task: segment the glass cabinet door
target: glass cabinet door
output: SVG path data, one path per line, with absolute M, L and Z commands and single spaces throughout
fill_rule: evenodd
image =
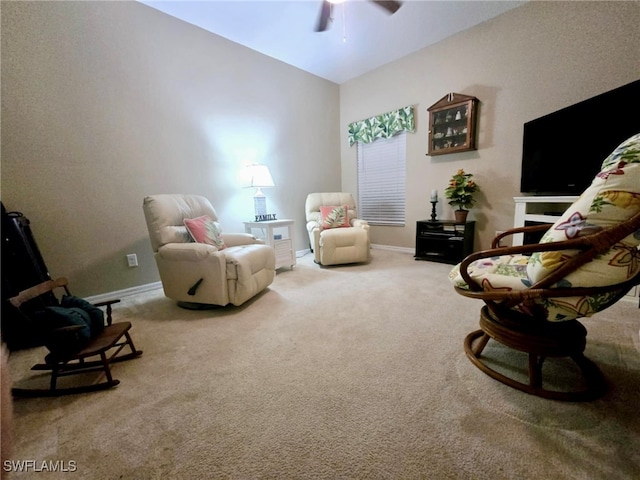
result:
M 429 150 L 428 155 L 439 155 L 477 149 L 475 140 L 476 126 L 476 109 L 478 101 L 475 97 L 451 93 L 429 108 Z

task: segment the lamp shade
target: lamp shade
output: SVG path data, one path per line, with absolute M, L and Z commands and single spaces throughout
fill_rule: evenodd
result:
M 273 179 L 267 166 L 259 164 L 254 164 L 246 167 L 246 175 L 247 183 L 246 187 L 262 188 L 265 187 L 274 187 L 275 185 Z

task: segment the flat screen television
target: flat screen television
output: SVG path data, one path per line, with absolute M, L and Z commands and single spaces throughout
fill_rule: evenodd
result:
M 631 83 L 528 122 L 524 124 L 521 186 L 522 194 L 547 195 L 579 195 L 590 185 L 595 175 L 599 172 L 602 162 L 620 143 L 636 133 L 640 133 L 640 79 Z

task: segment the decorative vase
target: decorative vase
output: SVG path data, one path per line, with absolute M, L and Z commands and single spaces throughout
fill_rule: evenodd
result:
M 454 211 L 456 224 L 457 223 L 465 223 L 467 218 L 468 212 L 469 214 L 468 210 L 460 209 Z

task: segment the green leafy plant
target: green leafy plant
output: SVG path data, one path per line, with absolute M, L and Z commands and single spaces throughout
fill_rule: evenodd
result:
M 475 200 L 472 195 L 480 189 L 472 178 L 472 174 L 465 173 L 463 169 L 460 169 L 450 179 L 448 187 L 444 190 L 445 196 L 448 200 L 449 205 L 453 206 L 457 206 L 459 210 L 469 209 L 475 204 Z

